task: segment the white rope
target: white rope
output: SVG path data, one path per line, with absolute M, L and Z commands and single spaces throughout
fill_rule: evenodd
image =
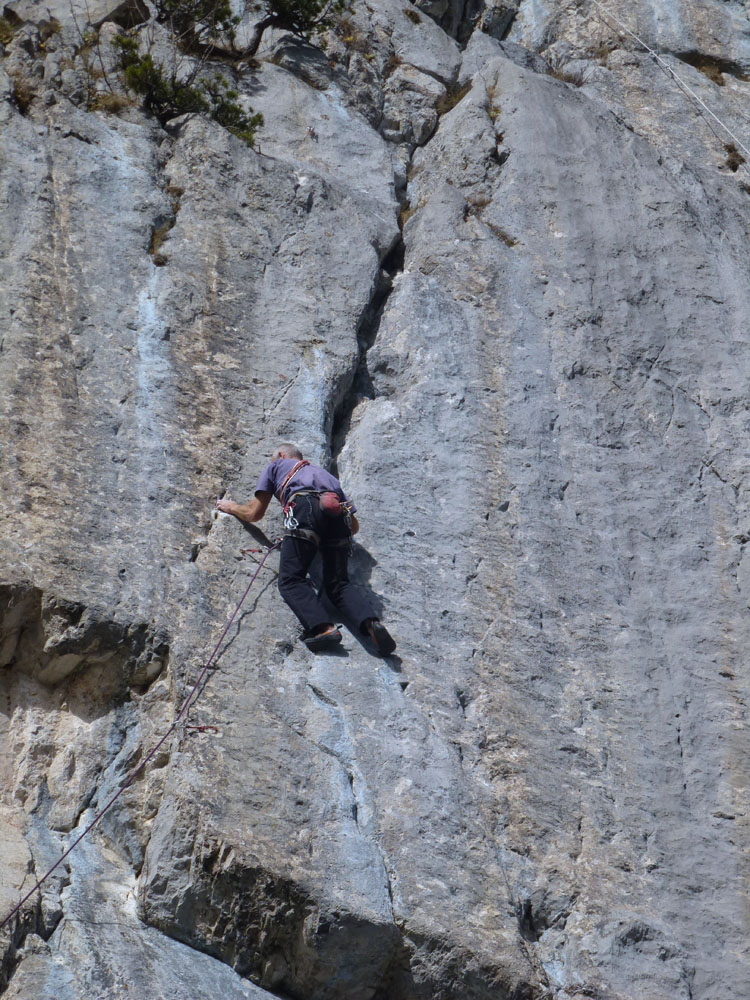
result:
M 597 0 L 591 0 L 592 4 L 613 21 L 626 33 L 636 40 L 681 86 L 719 125 L 734 141 L 737 147 L 743 151 L 750 160 L 750 150 L 735 134 L 705 103 L 660 55 Z

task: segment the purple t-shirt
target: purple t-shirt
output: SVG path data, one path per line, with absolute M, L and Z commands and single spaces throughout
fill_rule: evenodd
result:
M 321 467 L 313 464 L 308 464 L 299 469 L 286 486 L 285 493 L 288 498 L 296 491 L 308 489 L 320 492 L 330 491 L 335 492 L 345 501 L 350 502 L 343 490 L 338 479 Z M 281 501 L 279 491 L 286 478 L 299 460 L 291 458 L 281 458 L 270 463 L 265 469 L 259 478 L 256 488 L 256 492 L 262 491 L 272 493 Z M 352 513 L 357 510 L 352 505 Z

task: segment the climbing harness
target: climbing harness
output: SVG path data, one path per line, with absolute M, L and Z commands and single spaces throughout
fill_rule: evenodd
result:
M 638 44 L 642 46 L 657 63 L 687 96 L 698 104 L 732 139 L 738 148 L 744 152 L 750 161 L 750 149 L 738 137 L 705 103 L 700 97 L 685 81 L 659 54 L 656 50 L 649 45 L 615 16 L 609 9 L 596 0 L 592 0 L 593 5 L 601 12 L 600 16 L 608 18 L 617 25 L 620 30 L 634 39 Z M 708 123 L 717 138 L 721 139 L 710 121 Z M 750 166 L 745 162 L 745 167 L 750 173 Z
M 283 507 L 286 505 L 285 494 L 286 488 L 296 473 L 302 468 L 310 464 L 305 458 L 296 463 L 282 482 L 278 495 Z
M 300 491 L 294 494 L 287 500 L 285 494 L 288 485 L 296 473 L 302 468 L 310 464 L 307 460 L 302 459 L 294 465 L 283 481 L 278 492 L 279 499 L 282 505 L 284 517 L 284 527 L 287 532 L 294 531 L 300 527 L 293 511 L 294 507 L 293 499 Z
M 342 500 L 336 491 L 318 491 L 311 489 L 302 489 L 294 492 L 283 505 L 285 537 L 296 537 L 311 542 L 320 548 L 321 542 L 320 535 L 312 529 L 301 527 L 294 513 L 296 499 L 301 496 L 317 497 L 321 513 L 329 517 L 343 517 L 349 531 L 351 531 L 352 505 L 349 501 Z M 350 544 L 350 538 L 325 541 L 326 546 L 339 547 Z
M 347 526 L 351 531 L 352 506 L 350 502 L 344 500 L 334 491 L 321 491 L 310 489 L 299 489 L 287 497 L 286 491 L 293 478 L 300 469 L 310 464 L 307 460 L 301 459 L 292 468 L 283 481 L 278 491 L 278 496 L 283 509 L 285 537 L 299 537 L 320 547 L 320 536 L 311 529 L 301 527 L 294 513 L 295 501 L 297 497 L 304 495 L 317 496 L 320 509 L 323 514 L 334 517 L 343 516 Z M 349 544 L 349 539 L 329 543 L 333 545 Z
M 129 788 L 177 727 L 191 705 L 195 703 L 201 691 L 201 685 L 214 661 L 225 638 L 248 594 L 270 554 L 282 544 L 280 539 L 269 547 L 260 561 L 248 585 L 226 624 L 219 639 L 171 725 L 164 735 L 96 815 L 92 821 L 44 875 L 35 884 L 0 923 L 0 931 L 4 928 L 61 864 L 65 859 L 99 822 L 128 787 Z M 211 726 L 201 727 L 188 727 L 195 731 L 210 731 L 216 728 Z

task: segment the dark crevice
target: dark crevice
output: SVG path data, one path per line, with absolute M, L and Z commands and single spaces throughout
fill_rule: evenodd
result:
M 470 92 L 472 88 L 472 83 L 470 81 L 462 85 L 457 82 L 452 83 L 447 87 L 446 94 L 437 102 L 436 109 L 439 118 L 440 118 L 455 108 Z M 433 136 L 437 129 L 438 126 L 422 145 L 426 145 Z
M 152 225 L 150 243 L 148 250 L 155 266 L 165 266 L 168 262 L 168 258 L 161 252 L 161 248 L 169 233 L 175 226 L 180 208 L 182 194 L 184 193 L 183 189 L 168 185 L 167 191 L 173 211 L 169 214 L 157 216 Z
M 484 10 L 485 4 L 484 0 L 466 0 L 458 11 L 453 5 L 449 5 L 447 11 L 440 16 L 434 16 L 417 5 L 423 15 L 431 17 L 448 34 L 456 40 L 462 49 L 466 46 Z
M 465 716 L 467 708 L 471 701 L 471 698 L 469 694 L 463 690 L 456 688 L 456 694 L 457 700 L 463 715 Z
M 330 434 L 331 448 L 331 464 L 333 473 L 338 474 L 337 459 L 345 443 L 354 410 L 363 399 L 374 399 L 376 394 L 368 366 L 367 356 L 377 337 L 382 317 L 396 277 L 404 268 L 405 249 L 403 239 L 399 236 L 383 260 L 372 296 L 361 317 L 357 333 L 357 340 L 359 348 L 359 359 L 351 381 L 334 409 Z
M 36 90 L 30 81 L 17 70 L 13 71 L 9 70 L 8 75 L 12 85 L 10 99 L 20 114 L 24 117 L 28 117 L 30 113 L 32 104 L 38 95 Z
M 510 11 L 506 22 L 501 31 L 499 38 L 500 41 L 505 41 L 509 36 L 518 13 L 518 8 Z
M 390 277 L 391 281 L 399 273 L 403 270 L 405 257 L 405 247 L 402 239 L 398 239 L 388 254 L 387 254 L 382 263 L 382 271 Z
M 9 929 L 3 929 L 3 934 L 9 934 L 7 945 L 0 959 L 0 997 L 4 994 L 10 984 L 12 978 L 22 959 L 20 952 L 29 934 L 37 935 L 45 941 L 49 940 L 63 918 L 62 909 L 57 909 L 51 914 L 46 915 L 41 894 L 37 893 L 35 897 L 32 897 L 13 919 Z
M 359 809 L 357 797 L 354 785 L 354 775 L 347 768 L 346 771 L 352 797 L 352 803 L 351 807 L 352 817 L 358 829 L 359 829 Z
M 697 69 L 719 86 L 724 86 L 725 82 L 723 78 L 724 74 L 729 75 L 741 81 L 746 82 L 750 81 L 750 74 L 737 62 L 708 55 L 695 50 L 674 53 L 679 60 Z
M 533 910 L 531 900 L 527 898 L 518 900 L 516 907 L 516 915 L 520 934 L 525 941 L 532 942 L 538 941 L 540 935 L 539 930 L 535 927 Z
M 122 3 L 113 10 L 108 10 L 105 16 L 101 17 L 96 21 L 92 22 L 92 27 L 98 30 L 108 21 L 115 23 L 119 27 L 127 30 L 135 28 L 147 22 L 151 16 L 148 6 L 141 0 L 128 0 L 128 2 Z
M 158 216 L 152 226 L 150 243 L 148 251 L 155 266 L 165 266 L 168 262 L 168 258 L 159 251 L 166 238 L 168 233 L 174 227 L 176 220 L 174 216 Z

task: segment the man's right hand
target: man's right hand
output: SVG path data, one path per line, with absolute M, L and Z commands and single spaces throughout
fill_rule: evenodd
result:
M 233 515 L 245 523 L 253 523 L 261 520 L 265 514 L 272 497 L 271 492 L 257 491 L 253 500 L 246 504 L 239 504 L 228 499 L 218 499 L 215 505 L 219 511 Z

